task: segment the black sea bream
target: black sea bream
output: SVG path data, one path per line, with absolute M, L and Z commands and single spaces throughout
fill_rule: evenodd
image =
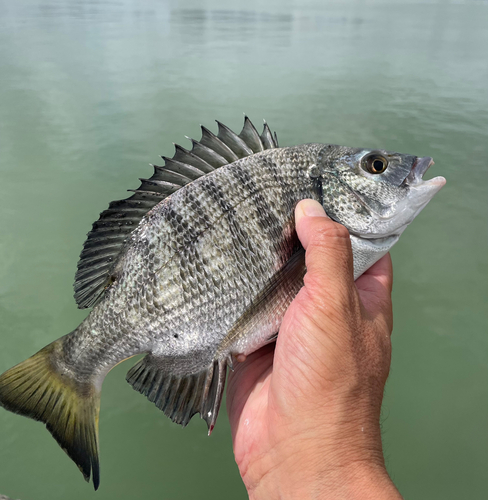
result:
M 304 253 L 294 228 L 294 209 L 298 201 L 309 197 L 321 202 L 329 216 L 349 229 L 354 256 L 354 269 L 356 278 L 390 250 L 407 226 L 446 182 L 441 176 L 424 182 L 421 178 L 433 160 L 388 151 L 315 144 L 281 148 L 266 124 L 261 136 L 246 116 L 242 132 L 238 136 L 220 122 L 217 136 L 202 126 L 202 140 L 194 142 L 191 152 L 177 145 L 174 158 L 164 158 L 165 163 L 126 200 L 113 202 L 95 223 L 85 243 L 76 275 L 75 298 L 80 308 L 94 306 L 89 316 L 73 331 L 0 376 L 0 404 L 6 409 L 44 422 L 56 440 L 80 468 L 86 480 L 92 477 L 95 488 L 99 486 L 98 421 L 100 394 L 104 377 L 117 363 L 143 352 L 146 356 L 128 371 L 127 380 L 176 423 L 184 425 L 198 412 L 212 431 L 219 411 L 227 369 L 239 354 L 246 355 L 275 339 L 285 311 L 301 287 L 305 272 Z

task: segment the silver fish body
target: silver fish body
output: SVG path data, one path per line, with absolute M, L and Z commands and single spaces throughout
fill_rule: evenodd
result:
M 126 244 L 113 278 L 113 284 L 106 290 L 104 298 L 69 339 L 72 344 L 67 351 L 69 366 L 98 366 L 102 372 L 128 356 L 149 351 L 155 356 L 174 358 L 185 359 L 191 370 L 207 368 L 217 356 L 224 359 L 235 353 L 248 353 L 265 343 L 266 338 L 277 332 L 280 318 L 271 316 L 251 334 L 237 346 L 220 347 L 229 332 L 260 294 L 295 253 L 302 253 L 294 228 L 293 211 L 297 201 L 306 198 L 318 198 L 307 173 L 321 145 L 278 149 L 263 152 L 223 167 L 187 185 L 159 204 L 143 219 Z M 287 292 L 282 299 L 289 303 L 293 296 Z
M 57 341 L 0 377 L 0 403 L 6 408 L 45 422 L 50 431 L 80 468 L 87 480 L 92 473 L 95 487 L 99 484 L 97 419 L 101 386 L 106 373 L 119 362 L 140 353 L 147 355 L 128 372 L 128 381 L 173 420 L 185 426 L 197 411 L 212 429 L 217 417 L 225 381 L 226 370 L 238 354 L 248 354 L 275 339 L 285 311 L 302 285 L 305 272 L 304 253 L 296 234 L 293 214 L 297 202 L 308 197 L 320 201 L 329 215 L 346 226 L 351 234 L 356 278 L 392 248 L 405 228 L 443 185 L 444 179 L 420 180 L 432 159 L 394 153 L 319 144 L 280 148 L 269 134 L 259 142 L 249 124 L 238 137 L 223 129 L 219 143 L 207 130 L 207 150 L 196 150 L 191 164 L 175 165 L 168 176 L 184 175 L 188 180 L 141 216 L 145 190 L 141 188 L 137 205 L 117 205 L 89 235 L 77 276 L 77 301 L 83 306 L 96 303 L 91 313 L 75 331 Z M 114 216 L 126 223 L 135 212 L 141 220 L 131 232 L 119 237 Z M 202 158 L 215 168 L 191 181 L 189 168 Z M 164 179 L 156 188 L 169 189 Z M 72 428 L 66 429 L 65 421 L 72 421 Z M 220 166 L 216 154 L 226 161 Z M 43 396 L 31 398 L 43 390 Z

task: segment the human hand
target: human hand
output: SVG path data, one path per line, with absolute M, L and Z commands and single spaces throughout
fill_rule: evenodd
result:
M 379 420 L 384 387 L 389 372 L 391 352 L 392 310 L 391 304 L 392 270 L 390 256 L 385 256 L 354 283 L 352 251 L 348 231 L 342 226 L 330 220 L 317 202 L 306 200 L 298 204 L 295 212 L 297 233 L 306 251 L 306 274 L 303 287 L 286 312 L 276 344 L 269 345 L 252 354 L 231 373 L 227 391 L 227 405 L 232 431 L 235 459 L 251 499 L 333 498 L 356 499 L 402 499 L 385 470 L 381 441 Z

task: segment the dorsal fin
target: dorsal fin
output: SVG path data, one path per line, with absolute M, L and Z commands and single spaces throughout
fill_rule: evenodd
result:
M 216 135 L 202 125 L 202 138 L 198 141 L 191 139 L 193 149 L 189 151 L 176 144 L 173 158 L 162 157 L 165 162 L 164 166 L 153 165 L 154 173 L 150 179 L 141 179 L 141 184 L 131 197 L 109 203 L 109 208 L 100 214 L 100 218 L 93 224 L 92 229 L 88 234 L 79 261 L 74 283 L 75 299 L 79 308 L 92 307 L 103 295 L 104 291 L 111 282 L 111 274 L 126 239 L 138 225 L 144 215 L 163 199 L 190 182 L 220 167 L 257 152 L 278 147 L 277 134 L 273 136 L 266 122 L 260 136 L 247 116 L 245 116 L 243 129 L 238 135 L 218 121 L 218 134 Z

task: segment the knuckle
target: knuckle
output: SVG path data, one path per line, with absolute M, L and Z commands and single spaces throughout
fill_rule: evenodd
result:
M 340 317 L 349 317 L 352 311 L 356 312 L 356 307 L 355 298 L 352 290 L 348 287 L 333 287 L 327 281 L 327 277 L 314 273 L 307 272 L 304 278 L 305 289 L 308 302 L 310 306 L 321 311 L 326 311 L 330 315 L 336 315 Z
M 347 308 L 342 312 L 347 313 L 349 309 L 354 308 L 355 313 L 359 307 L 359 295 L 355 287 L 350 285 L 349 282 L 342 279 L 338 279 L 330 274 L 327 269 L 315 268 L 308 268 L 304 278 L 304 285 L 312 299 L 316 298 L 319 300 L 328 299 L 332 303 L 343 308 Z M 345 257 L 340 261 L 340 269 L 347 268 L 348 263 Z
M 341 245 L 348 245 L 350 240 L 349 231 L 342 225 L 328 220 L 327 223 L 320 226 L 314 233 L 311 240 L 311 244 L 320 247 L 330 247 L 331 242 Z
M 316 316 L 322 310 L 323 310 L 327 303 L 327 297 L 319 286 L 315 287 L 310 287 L 306 285 L 302 290 L 299 296 L 295 300 L 297 313 L 298 312 L 301 317 L 307 317 L 311 318 Z

